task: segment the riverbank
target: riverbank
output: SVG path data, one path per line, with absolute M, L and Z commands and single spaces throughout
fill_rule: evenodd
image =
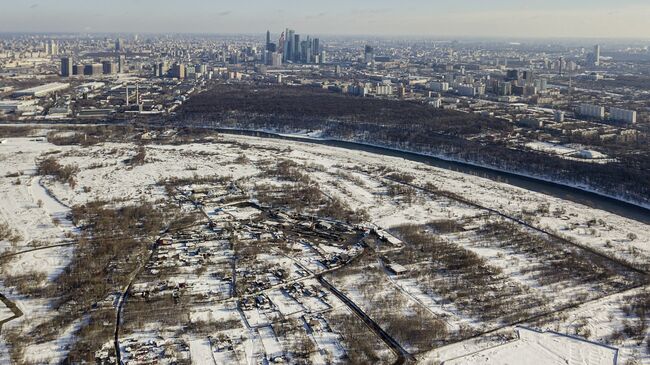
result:
M 421 162 L 436 167 L 481 177 L 574 202 L 597 209 L 601 209 L 621 216 L 639 221 L 650 225 L 650 205 L 644 203 L 628 200 L 624 198 L 601 193 L 587 187 L 564 182 L 560 182 L 531 175 L 517 173 L 465 161 L 449 159 L 442 156 L 426 154 L 397 149 L 380 145 L 318 137 L 306 135 L 282 133 L 265 130 L 256 130 L 217 127 L 211 128 L 220 133 L 280 139 L 316 144 L 386 155 L 393 157 L 400 157 L 410 161 Z

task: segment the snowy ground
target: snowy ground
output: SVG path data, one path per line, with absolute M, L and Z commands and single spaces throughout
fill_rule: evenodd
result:
M 416 176 L 415 183 L 422 186 L 430 182 L 442 190 L 458 194 L 467 199 L 514 216 L 523 215 L 525 211 L 535 211 L 541 206 L 548 206 L 548 212 L 536 212 L 532 218 L 541 227 L 548 227 L 580 243 L 634 262 L 646 263 L 650 256 L 650 238 L 645 224 L 601 210 L 483 178 L 433 167 L 395 157 L 382 156 L 359 151 L 353 151 L 332 147 L 293 142 L 291 146 L 292 152 L 287 156 L 294 160 L 322 164 L 328 171 L 319 175 L 322 179 L 337 180 L 339 187 L 325 186 L 328 192 L 341 196 L 354 208 L 361 207 L 368 208 L 374 223 L 386 228 L 406 222 L 413 223 L 423 223 L 434 219 L 471 216 L 479 212 L 445 201 L 427 201 L 409 206 L 398 206 L 371 195 L 380 190 L 381 178 L 364 172 L 384 165 Z M 245 141 L 250 144 L 261 143 L 266 146 L 286 146 L 287 142 L 249 137 L 227 137 Z M 334 172 L 341 167 L 363 180 L 365 187 L 337 176 Z M 628 238 L 631 233 L 636 239 Z
M 214 362 L 211 349 L 209 340 L 205 339 L 200 339 L 196 340 L 193 340 L 189 342 L 191 358 L 193 364 L 213 364 Z
M 254 176 L 260 170 L 253 165 L 261 161 L 283 157 L 299 162 L 320 164 L 325 167 L 326 171 L 313 173 L 327 193 L 344 198 L 352 208 L 368 208 L 374 223 L 386 228 L 405 222 L 420 223 L 439 218 L 471 216 L 479 212 L 447 201 L 425 201 L 403 207 L 382 199 L 381 193 L 384 182 L 372 169 L 385 166 L 415 175 L 417 184 L 423 186 L 429 182 L 443 190 L 452 192 L 491 208 L 515 215 L 528 211 L 534 211 L 541 205 L 548 205 L 548 213 L 537 213 L 535 219 L 541 227 L 548 227 L 584 244 L 630 260 L 642 262 L 650 257 L 650 245 L 646 225 L 600 210 L 482 178 L 433 167 L 397 158 L 331 147 L 294 142 L 290 143 L 291 152 L 286 151 L 287 141 L 241 136 L 224 136 L 222 141 L 235 143 L 201 144 L 178 146 L 147 146 L 150 162 L 130 169 L 120 168 L 120 163 L 135 152 L 135 147 L 128 144 L 107 144 L 69 152 L 60 160 L 62 164 L 77 164 L 81 170 L 75 190 L 61 184 L 48 184 L 57 197 L 67 205 L 75 205 L 99 198 L 106 199 L 138 199 L 142 197 L 150 200 L 161 199 L 163 192 L 154 185 L 166 177 L 188 178 L 195 175 L 202 176 L 216 175 L 237 178 Z M 22 199 L 8 185 L 8 178 L 2 186 L 12 198 L 13 211 L 5 213 L 19 227 L 23 227 L 38 214 L 27 209 L 38 200 L 26 190 Z M 23 171 L 33 169 L 33 156 L 55 147 L 45 143 L 10 139 L 10 143 L 0 148 L 5 149 L 26 145 L 33 155 L 31 166 L 23 161 L 25 156 L 3 165 L 5 170 L 14 171 L 18 169 L 5 167 L 12 165 L 22 166 Z M 337 173 L 341 168 L 356 177 L 355 181 L 340 177 Z M 252 163 L 243 165 L 234 161 L 243 152 Z M 278 150 L 252 148 L 242 151 L 237 143 Z M 28 218 L 18 221 L 13 213 L 19 213 Z M 37 238 L 46 235 L 39 229 Z M 629 238 L 630 234 L 635 235 L 634 241 Z M 30 235 L 22 231 L 27 240 Z M 39 184 L 31 183 L 32 189 Z
M 140 166 L 129 167 L 123 162 L 135 154 L 137 147 L 129 143 L 108 143 L 82 148 L 61 147 L 30 138 L 9 138 L 7 143 L 0 145 L 0 221 L 5 222 L 21 236 L 15 243 L 0 241 L 0 254 L 62 243 L 76 230 L 67 219 L 68 207 L 100 199 L 126 203 L 142 199 L 153 201 L 167 198 L 165 191 L 158 183 L 169 178 L 216 177 L 231 177 L 247 190 L 260 183 L 279 184 L 273 178 L 258 176 L 268 164 L 285 158 L 302 164 L 327 196 L 339 198 L 353 209 L 366 208 L 371 224 L 387 229 L 406 223 L 421 224 L 440 219 L 472 219 L 486 212 L 442 197 L 416 194 L 409 203 L 402 197 L 387 196 L 386 168 L 414 176 L 416 185 L 432 184 L 441 190 L 450 192 L 563 235 L 581 244 L 638 264 L 646 264 L 650 258 L 650 232 L 645 224 L 589 207 L 493 181 L 398 158 L 305 143 L 241 136 L 225 135 L 218 143 L 181 145 L 148 145 L 146 163 Z M 206 336 L 188 339 L 190 357 L 204 364 L 218 358 L 243 363 L 264 353 L 282 353 L 283 343 L 260 314 L 246 311 L 260 327 L 255 329 L 240 328 L 232 337 L 241 339 L 232 350 L 213 352 Z M 568 312 L 568 319 L 556 322 L 551 329 L 568 332 L 577 318 L 586 318 L 594 340 L 604 341 L 614 328 L 619 328 L 624 317 L 619 308 L 618 297 L 611 298 Z M 51 281 L 66 267 L 74 247 L 58 247 L 19 255 L 0 268 L 6 276 L 38 271 Z M 426 307 L 429 314 L 445 319 L 454 318 L 451 329 L 475 320 L 461 316 L 453 305 L 439 306 L 439 297 L 423 291 L 415 282 L 387 276 L 382 279 L 391 293 L 404 296 L 405 307 Z M 34 326 L 55 313 L 47 299 L 25 299 L 13 288 L 5 288 L 0 277 L 0 291 L 17 304 L 26 315 L 4 326 L 8 328 L 20 325 Z M 523 285 L 534 286 L 534 281 L 510 268 L 532 263 L 524 257 L 506 256 L 499 250 L 479 246 L 460 237 L 451 237 L 455 241 L 504 269 L 511 279 Z M 564 348 L 548 348 L 557 343 L 553 336 L 526 336 L 517 343 L 500 347 L 487 354 L 502 361 L 514 361 L 511 353 L 535 355 L 539 349 L 562 357 Z M 266 293 L 283 317 L 306 311 L 328 311 L 331 305 L 311 296 L 296 301 L 278 288 Z M 36 175 L 36 160 L 47 152 L 63 165 L 78 165 L 75 188 Z M 75 327 L 71 327 L 54 342 L 28 347 L 29 360 L 39 363 L 61 359 L 61 349 L 74 338 Z M 201 274 L 186 273 L 179 276 L 199 295 L 227 292 L 227 284 Z M 311 340 L 339 357 L 343 351 L 334 332 L 324 331 L 311 334 Z M 230 308 L 226 313 L 215 307 L 193 309 L 189 316 L 194 321 L 214 321 L 234 314 Z M 302 252 L 297 260 L 310 270 L 319 270 L 314 249 L 305 245 L 294 248 Z M 630 343 L 623 343 L 621 356 L 641 359 L 643 363 L 650 363 L 650 359 Z M 264 254 L 257 259 L 292 268 L 293 262 L 278 255 Z M 257 213 L 247 207 L 226 212 L 238 219 L 248 219 Z M 453 353 L 439 352 L 426 359 L 464 355 L 469 348 Z M 0 365 L 7 362 L 7 351 L 0 340 Z M 350 289 L 350 295 L 363 303 L 365 297 Z M 295 267 L 289 270 L 291 279 L 299 279 Z M 335 252 L 338 248 L 320 245 L 320 249 Z M 547 287 L 544 295 L 553 295 L 553 287 Z M 471 361 L 480 361 L 486 353 L 481 353 Z M 6 312 L 0 305 L 0 321 Z
M 0 252 L 12 249 L 20 250 L 27 246 L 31 247 L 55 244 L 63 240 L 65 233 L 71 231 L 72 227 L 66 216 L 68 209 L 50 196 L 41 183 L 42 179 L 36 175 L 36 159 L 46 152 L 62 149 L 37 139 L 23 138 L 10 138 L 7 143 L 0 145 L 0 202 L 0 222 L 7 222 L 22 238 L 12 246 L 7 242 L 0 242 Z M 17 177 L 7 177 L 17 175 Z
M 69 345 L 74 339 L 75 334 L 79 329 L 83 321 L 78 321 L 66 329 L 56 340 L 52 341 L 30 346 L 26 350 L 25 362 L 26 361 L 30 363 L 47 364 L 61 364 L 67 355 L 67 350 Z
M 14 242 L 0 241 L 0 255 L 18 251 L 59 244 L 66 242 L 66 234 L 74 233 L 74 228 L 66 216 L 70 208 L 63 205 L 50 195 L 41 183 L 42 179 L 36 175 L 36 160 L 44 153 L 56 150 L 66 150 L 52 145 L 39 138 L 11 138 L 0 146 L 0 223 L 7 223 L 20 238 Z M 24 253 L 14 258 L 0 267 L 0 272 L 8 276 L 38 274 L 44 274 L 46 280 L 52 280 L 66 267 L 73 249 L 69 247 L 56 247 L 48 249 Z M 24 315 L 4 325 L 3 331 L 18 326 L 31 328 L 54 314 L 47 299 L 25 298 L 12 288 L 6 289 L 0 276 L 0 291 L 10 300 L 15 302 Z M 66 353 L 62 349 L 70 342 L 76 329 L 70 328 L 55 341 L 28 347 L 26 353 L 31 354 L 25 359 L 36 363 L 58 363 Z M 0 345 L 0 363 L 8 356 L 5 349 Z

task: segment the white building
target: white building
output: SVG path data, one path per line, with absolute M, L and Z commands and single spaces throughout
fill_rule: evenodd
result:
M 429 84 L 429 89 L 433 91 L 440 92 L 445 92 L 449 90 L 449 83 L 445 82 L 432 82 L 430 83 Z
M 543 78 L 541 79 L 536 79 L 534 82 L 534 86 L 539 90 L 544 91 L 546 90 L 548 86 L 548 82 L 547 79 Z
M 466 85 L 460 84 L 462 85 L 457 85 L 455 88 L 458 94 L 464 96 L 473 96 L 477 95 L 477 91 L 475 87 L 472 85 Z
M 427 83 L 428 79 L 424 77 L 412 76 L 410 76 L 408 80 L 408 85 L 411 86 L 420 85 L 424 85 Z
M 35 105 L 35 100 L 28 100 L 24 101 L 18 100 L 0 100 L 0 111 L 6 113 L 13 112 L 17 112 L 24 111 L 32 109 Z
M 435 108 L 440 108 L 442 105 L 442 99 L 438 98 L 436 98 L 429 101 L 428 104 L 434 107 Z
M 480 363 L 496 365 L 517 364 L 577 364 L 610 365 L 618 363 L 618 349 L 609 346 L 584 339 L 551 331 L 543 332 L 517 326 L 517 338 L 512 341 L 457 357 L 448 359 L 443 359 L 442 363 L 446 365 L 476 364 Z
M 379 82 L 376 86 L 376 95 L 392 95 L 393 93 L 393 89 L 391 85 L 379 84 Z
M 76 90 L 80 92 L 86 92 L 96 90 L 101 88 L 105 86 L 106 84 L 102 82 L 89 82 L 78 86 Z
M 364 97 L 370 92 L 369 88 L 364 84 L 360 83 L 355 85 L 350 85 L 348 88 L 348 94 Z
M 594 118 L 603 119 L 605 118 L 605 108 L 601 106 L 588 104 L 584 104 L 579 106 L 579 114 L 583 116 Z
M 27 96 L 38 97 L 42 97 L 55 92 L 59 91 L 64 90 L 70 87 L 70 83 L 51 83 L 43 85 L 34 87 L 22 90 L 17 91 L 12 94 L 16 97 Z
M 612 107 L 614 108 L 610 108 L 609 118 L 615 121 L 628 123 L 632 124 L 636 124 L 637 115 L 636 111 L 617 108 Z

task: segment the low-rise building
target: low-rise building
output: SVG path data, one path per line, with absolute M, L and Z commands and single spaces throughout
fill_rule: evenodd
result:
M 51 83 L 22 90 L 14 92 L 13 96 L 16 97 L 28 96 L 37 97 L 42 97 L 55 92 L 65 90 L 70 87 L 70 83 L 60 83 Z
M 32 108 L 36 104 L 36 100 L 0 100 L 0 111 L 5 113 L 18 112 L 28 110 Z

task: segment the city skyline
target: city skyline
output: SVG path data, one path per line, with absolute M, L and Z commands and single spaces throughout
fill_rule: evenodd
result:
M 606 1 L 575 1 L 570 4 L 554 0 L 539 4 L 524 4 L 511 0 L 485 2 L 474 0 L 465 0 L 450 4 L 433 1 L 413 0 L 398 5 L 384 0 L 370 2 L 366 0 L 350 3 L 338 0 L 315 4 L 283 0 L 273 2 L 249 1 L 242 4 L 197 0 L 179 5 L 167 0 L 155 2 L 144 0 L 130 2 L 119 0 L 108 3 L 93 1 L 68 0 L 60 2 L 33 1 L 12 6 L 12 11 L 0 13 L 0 32 L 81 32 L 102 33 L 119 32 L 146 33 L 263 33 L 268 29 L 284 29 L 287 24 L 312 34 L 331 35 L 347 34 L 362 35 L 446 37 L 563 38 L 650 38 L 650 25 L 643 19 L 650 11 L 650 4 L 637 0 L 618 1 L 616 10 Z M 71 23 L 69 15 L 74 15 L 77 21 Z

